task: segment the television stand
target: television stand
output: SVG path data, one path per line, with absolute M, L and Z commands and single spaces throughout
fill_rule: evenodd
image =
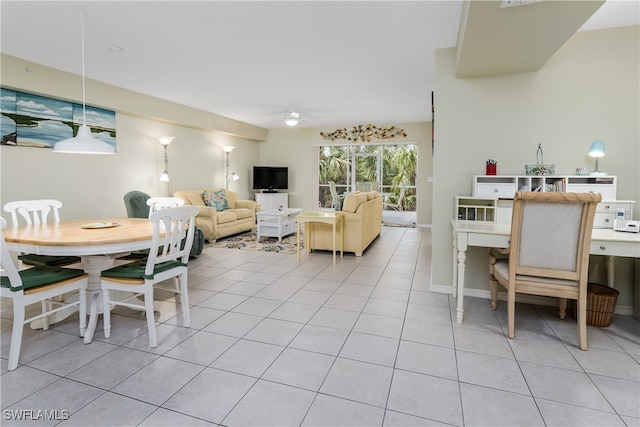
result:
M 288 193 L 255 193 L 255 202 L 259 205 L 261 210 L 276 210 L 280 205 L 284 208 L 288 208 Z
M 274 189 L 264 189 L 263 188 L 262 193 L 278 193 L 278 190 Z

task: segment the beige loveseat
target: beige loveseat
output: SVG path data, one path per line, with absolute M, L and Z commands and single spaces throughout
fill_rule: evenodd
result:
M 174 193 L 174 197 L 178 197 L 184 200 L 186 205 L 194 205 L 199 207 L 199 211 L 196 219 L 196 225 L 201 228 L 205 235 L 205 239 L 212 242 L 220 238 L 246 231 L 249 231 L 255 228 L 257 204 L 253 201 L 247 200 L 237 200 L 238 194 L 235 192 L 218 188 L 205 188 L 207 189 L 195 190 L 178 191 Z M 203 197 L 204 192 L 212 193 L 224 190 L 225 197 L 229 208 L 219 211 L 213 206 L 207 206 Z
M 382 198 L 377 191 L 372 191 L 346 195 L 341 209 L 345 216 L 344 231 L 344 252 L 353 252 L 357 256 L 362 256 L 363 252 L 382 231 Z M 332 228 L 331 224 L 313 223 L 313 231 L 310 237 L 310 250 L 333 250 Z

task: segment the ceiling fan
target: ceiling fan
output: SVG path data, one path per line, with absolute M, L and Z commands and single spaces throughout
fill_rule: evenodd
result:
M 300 113 L 299 113 L 292 109 L 290 109 L 286 114 L 284 118 L 284 120 L 285 124 L 292 127 L 297 125 L 299 122 L 301 118 Z

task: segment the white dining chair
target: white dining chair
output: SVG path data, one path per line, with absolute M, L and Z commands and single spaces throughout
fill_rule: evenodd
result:
M 150 197 L 146 202 L 147 206 L 149 206 L 149 216 L 153 213 L 160 209 L 172 207 L 178 207 L 183 206 L 185 202 L 182 198 L 176 197 Z
M 12 260 L 4 239 L 4 230 L 7 224 L 5 218 L 0 218 L 0 224 L 3 231 L 0 246 L 1 255 L 0 260 L 0 296 L 4 298 L 11 298 L 13 306 L 13 324 L 8 363 L 8 369 L 13 370 L 17 368 L 22 340 L 24 324 L 39 319 L 43 319 L 43 329 L 48 330 L 48 317 L 52 314 L 72 306 L 79 306 L 79 326 L 80 336 L 84 336 L 86 327 L 86 291 L 88 283 L 88 275 L 81 270 L 69 268 L 38 266 L 18 271 Z M 34 316 L 25 319 L 27 306 L 41 301 L 43 308 L 47 307 L 48 309 Z M 50 301 L 53 297 L 58 297 L 64 294 L 79 291 L 79 300 L 71 302 Z
M 62 202 L 51 199 L 42 199 L 40 200 L 26 200 L 9 202 L 4 205 L 5 212 L 10 213 L 13 227 L 17 227 L 24 223 L 24 225 L 53 224 L 58 224 L 60 221 L 59 209 L 62 209 Z M 22 254 L 17 257 L 24 266 L 63 266 L 81 262 L 81 258 L 76 256 L 55 256 L 32 254 Z
M 153 238 L 148 258 L 119 266 L 101 272 L 101 283 L 104 307 L 103 316 L 105 337 L 109 339 L 111 332 L 110 305 L 122 306 L 146 311 L 150 347 L 157 348 L 157 338 L 153 306 L 154 286 L 169 279 L 176 280 L 176 285 L 173 290 L 180 298 L 185 328 L 190 326 L 190 318 L 187 283 L 189 254 L 193 243 L 195 216 L 198 212 L 198 206 L 184 206 L 161 209 L 151 214 L 149 219 L 154 227 Z M 111 291 L 133 292 L 131 296 L 123 300 L 111 300 Z M 140 304 L 139 296 L 143 296 L 143 304 Z

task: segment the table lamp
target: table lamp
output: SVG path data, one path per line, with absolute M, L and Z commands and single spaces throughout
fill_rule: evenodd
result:
M 594 141 L 591 145 L 588 153 L 590 157 L 594 157 L 596 160 L 596 166 L 595 171 L 590 173 L 591 176 L 608 176 L 607 172 L 600 172 L 598 169 L 598 158 L 605 156 L 605 147 L 604 142 L 598 139 Z

